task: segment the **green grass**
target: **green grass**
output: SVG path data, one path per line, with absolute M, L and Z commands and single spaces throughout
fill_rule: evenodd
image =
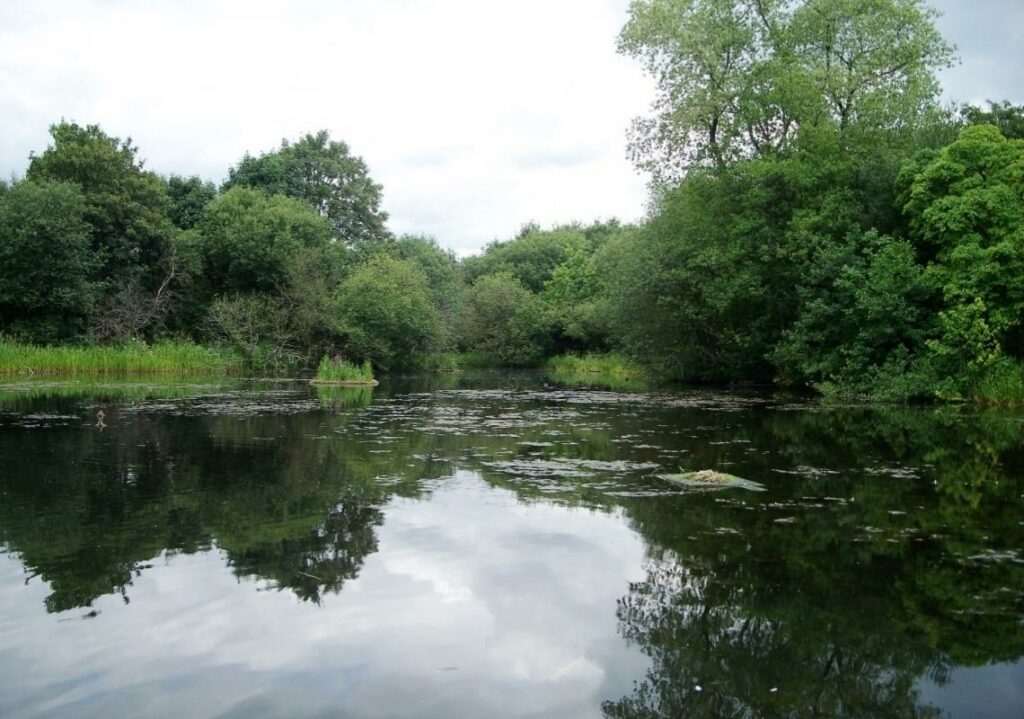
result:
M 0 376 L 22 377 L 44 375 L 72 376 L 77 375 L 115 375 L 126 376 L 149 375 L 222 375 L 239 371 L 242 367 L 242 358 L 232 351 L 202 346 L 186 342 L 167 342 L 151 345 L 135 342 L 120 346 L 70 347 L 64 346 L 46 347 L 22 344 L 0 339 Z
M 369 361 L 364 361 L 360 366 L 343 359 L 334 359 L 324 356 L 319 365 L 315 377 L 315 381 L 328 382 L 360 382 L 369 383 L 374 380 L 372 365 Z
M 603 386 L 612 389 L 637 390 L 647 389 L 653 381 L 653 376 L 643 367 L 626 357 L 615 353 L 601 354 L 591 353 L 584 355 L 561 355 L 549 359 L 544 368 L 555 380 L 574 385 L 590 385 Z
M 1024 405 L 1024 366 L 1006 357 L 990 366 L 972 388 L 970 398 L 975 401 L 984 404 L 1008 406 Z

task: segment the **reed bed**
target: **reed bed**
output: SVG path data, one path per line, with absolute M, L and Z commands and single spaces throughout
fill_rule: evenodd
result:
M 0 340 L 0 376 L 73 375 L 119 375 L 123 376 L 144 375 L 222 375 L 240 371 L 242 367 L 242 358 L 232 351 L 184 342 L 165 342 L 149 345 L 139 342 L 118 346 L 100 346 L 82 347 L 60 346 L 45 347 Z

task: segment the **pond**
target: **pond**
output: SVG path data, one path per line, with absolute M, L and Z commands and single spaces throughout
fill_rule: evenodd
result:
M 794 397 L 746 391 L 611 391 L 562 387 L 535 373 L 468 373 L 384 381 L 377 388 L 316 388 L 301 382 L 196 382 L 189 384 L 23 383 L 0 391 L 0 717 L 826 717 L 1022 717 L 1024 707 L 1024 414 L 963 408 L 827 407 Z M 656 475 L 713 470 L 745 480 L 734 485 L 678 484 Z

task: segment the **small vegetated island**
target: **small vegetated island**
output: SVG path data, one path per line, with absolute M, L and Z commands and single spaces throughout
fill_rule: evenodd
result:
M 315 376 L 310 382 L 315 385 L 336 386 L 350 386 L 374 386 L 379 383 L 374 378 L 372 366 L 369 361 L 364 361 L 360 366 L 341 358 L 329 358 L 325 356 L 320 363 Z
M 651 179 L 651 211 L 639 225 L 608 221 L 543 228 L 527 223 L 518 234 L 460 261 L 435 238 L 392 234 L 381 206 L 382 189 L 346 144 L 320 131 L 240 159 L 219 186 L 199 177 L 164 176 L 143 167 L 137 146 L 93 126 L 64 121 L 51 127 L 51 144 L 30 156 L 24 176 L 0 187 L 0 374 L 232 373 L 313 369 L 319 358 L 343 356 L 354 365 L 320 364 L 316 381 L 365 381 L 375 373 L 474 366 L 539 366 L 547 362 L 564 381 L 593 381 L 598 373 L 617 381 L 756 382 L 812 388 L 826 395 L 877 399 L 1024 402 L 1024 107 L 1007 100 L 981 107 L 941 105 L 936 72 L 955 61 L 955 49 L 936 32 L 934 10 L 924 0 L 803 0 L 788 3 L 721 0 L 636 0 L 618 40 L 618 50 L 639 62 L 656 79 L 658 95 L 649 115 L 636 119 L 628 138 L 628 152 Z

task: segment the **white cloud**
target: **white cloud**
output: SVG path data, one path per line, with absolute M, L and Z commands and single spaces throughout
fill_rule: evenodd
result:
M 645 544 L 619 514 L 538 502 L 525 507 L 511 491 L 491 487 L 476 473 L 463 471 L 432 483 L 428 500 L 394 498 L 386 507 L 377 551 L 367 556 L 357 578 L 347 581 L 339 594 L 326 594 L 321 606 L 299 602 L 291 592 L 266 589 L 266 581 L 235 578 L 219 550 L 157 559 L 129 587 L 130 605 L 114 593 L 95 600 L 96 618 L 82 619 L 83 608 L 55 616 L 44 613 L 43 600 L 50 589 L 40 578 L 25 584 L 23 567 L 14 557 L 0 556 L 0 643 L 6 671 L 0 674 L 0 715 L 40 712 L 60 716 L 390 716 L 597 716 L 601 701 L 627 695 L 651 665 L 639 647 L 627 643 L 620 634 L 615 607 L 631 583 L 644 577 Z
M 0 108 L 7 126 L 0 140 L 0 172 L 23 172 L 29 151 L 46 148 L 48 124 L 62 117 L 102 125 L 109 133 L 133 136 L 152 169 L 219 179 L 244 153 L 271 149 L 282 139 L 324 127 L 363 156 L 383 188 L 394 231 L 429 233 L 464 255 L 497 237 L 509 237 L 527 220 L 549 223 L 614 215 L 633 220 L 643 212 L 645 185 L 625 158 L 625 131 L 630 118 L 645 111 L 651 86 L 634 64 L 614 52 L 615 36 L 625 18 L 626 0 L 533 0 L 502 4 L 473 1 L 380 0 L 339 3 L 323 0 L 310 2 L 54 3 L 0 9 Z
M 636 63 L 615 53 L 615 37 L 626 17 L 627 0 L 521 0 L 512 4 L 471 0 L 311 0 L 289 3 L 243 0 L 148 3 L 124 0 L 7 2 L 0 6 L 0 112 L 0 173 L 23 172 L 29 152 L 47 146 L 47 125 L 62 118 L 102 125 L 109 133 L 133 136 L 153 170 L 196 175 L 219 181 L 246 151 L 257 153 L 304 132 L 325 128 L 363 157 L 384 189 L 394 231 L 427 233 L 464 255 L 493 239 L 510 237 L 527 220 L 544 224 L 618 216 L 629 221 L 643 214 L 646 184 L 625 157 L 625 132 L 632 117 L 646 113 L 653 87 Z M 939 27 L 960 46 L 966 62 L 942 76 L 949 96 L 966 100 L 1006 97 L 1022 101 L 1020 39 L 1024 17 L 1019 0 L 938 0 L 947 14 Z

